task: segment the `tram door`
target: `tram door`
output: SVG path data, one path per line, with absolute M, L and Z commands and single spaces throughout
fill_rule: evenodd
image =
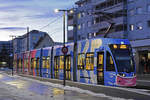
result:
M 71 80 L 71 56 L 66 56 L 66 78 L 67 80 Z
M 104 52 L 100 52 L 98 53 L 97 66 L 97 84 L 104 84 Z

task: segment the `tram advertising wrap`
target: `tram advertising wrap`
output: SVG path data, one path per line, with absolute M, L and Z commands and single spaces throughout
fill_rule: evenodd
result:
M 66 80 L 79 82 L 89 84 L 97 85 L 97 84 L 109 86 L 125 86 L 129 87 L 136 86 L 136 70 L 135 63 L 133 58 L 132 49 L 129 40 L 125 39 L 121 39 L 101 38 L 95 38 L 93 39 L 78 41 L 76 46 L 74 43 L 67 43 L 65 44 L 68 49 L 68 51 L 65 55 L 66 71 Z M 15 72 L 18 73 L 27 74 L 39 77 L 62 80 L 64 79 L 64 54 L 62 53 L 62 49 L 63 45 L 55 45 L 55 46 L 38 49 L 33 50 L 20 53 L 14 55 L 14 60 Z

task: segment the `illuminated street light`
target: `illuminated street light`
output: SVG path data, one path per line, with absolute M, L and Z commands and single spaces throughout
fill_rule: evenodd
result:
M 65 46 L 65 21 L 66 13 L 71 12 L 69 13 L 73 13 L 73 11 L 71 10 L 59 9 L 55 9 L 54 11 L 55 13 L 62 12 L 63 12 L 63 48 L 61 48 L 65 50 L 66 49 L 68 48 L 66 47 Z M 66 53 L 68 52 L 63 52 L 64 54 L 64 79 L 63 84 L 65 87 L 66 81 Z M 64 50 L 62 50 L 62 51 L 63 51 Z
M 55 9 L 54 12 L 57 13 L 59 12 L 59 9 Z

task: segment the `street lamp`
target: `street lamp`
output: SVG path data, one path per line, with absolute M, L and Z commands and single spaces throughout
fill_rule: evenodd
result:
M 57 9 L 54 10 L 55 13 L 62 12 L 63 12 L 63 46 L 62 51 L 64 54 L 64 79 L 63 84 L 65 87 L 66 81 L 66 54 L 68 50 L 67 51 L 67 47 L 65 47 L 65 31 L 66 31 L 65 27 L 65 23 L 66 13 L 71 12 L 69 13 L 73 13 L 73 10 Z

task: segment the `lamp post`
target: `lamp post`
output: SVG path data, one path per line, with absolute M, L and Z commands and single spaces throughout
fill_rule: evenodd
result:
M 58 13 L 59 12 L 63 12 L 63 46 L 62 51 L 64 54 L 64 75 L 63 84 L 65 87 L 66 83 L 66 54 L 68 50 L 66 46 L 65 45 L 65 33 L 66 29 L 65 28 L 66 24 L 64 23 L 66 23 L 65 21 L 66 15 L 66 13 L 71 12 L 69 13 L 73 13 L 73 11 L 71 10 L 59 9 L 55 9 L 54 12 Z

